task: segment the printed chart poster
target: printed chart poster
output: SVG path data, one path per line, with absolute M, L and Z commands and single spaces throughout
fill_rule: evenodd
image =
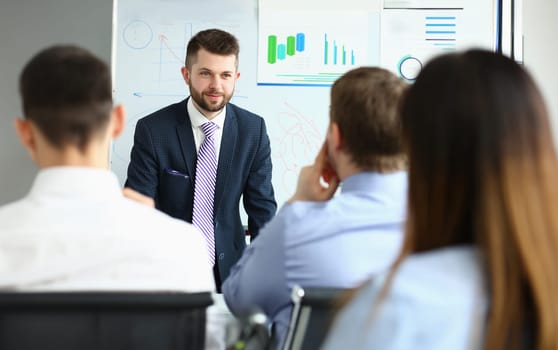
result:
M 381 66 L 395 72 L 400 76 L 410 82 L 415 80 L 423 65 L 434 56 L 448 52 L 478 47 L 489 49 L 493 49 L 495 40 L 493 16 L 491 2 L 471 1 L 467 2 L 467 7 L 463 7 L 459 1 L 386 1 L 386 5 L 394 6 L 383 10 L 381 25 L 382 36 L 381 43 Z M 403 8 L 411 2 L 417 8 Z M 433 8 L 434 3 L 444 8 Z M 427 8 L 418 7 L 419 3 Z M 401 8 L 395 7 L 396 2 Z
M 371 43 L 370 36 L 379 37 L 379 26 L 370 25 L 370 14 L 364 11 L 307 11 L 268 9 L 264 8 L 259 9 L 258 70 L 257 81 L 258 85 L 313 86 L 331 86 L 334 81 L 345 72 L 356 67 L 370 64 Z M 371 34 L 371 28 L 376 32 Z

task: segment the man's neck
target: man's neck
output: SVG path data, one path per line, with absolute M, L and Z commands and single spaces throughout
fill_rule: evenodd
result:
M 108 156 L 106 153 L 95 150 L 89 149 L 84 152 L 82 152 L 78 149 L 74 147 L 70 147 L 63 150 L 51 150 L 46 152 L 42 152 L 37 158 L 37 162 L 39 167 L 43 168 L 57 166 L 68 166 L 87 167 L 108 169 L 109 165 L 108 160 Z
M 348 177 L 358 173 L 360 173 L 364 171 L 358 167 L 357 167 L 352 164 L 346 164 L 346 165 L 339 167 L 339 169 L 337 172 L 338 177 L 341 182 Z
M 363 172 L 363 169 L 357 166 L 348 155 L 340 151 L 335 158 L 334 164 L 332 164 L 336 172 L 338 177 L 341 182 L 346 178 L 357 173 Z
M 208 111 L 202 108 L 192 99 L 192 102 L 195 109 L 208 120 L 210 121 L 220 114 L 221 113 L 223 109 L 221 109 L 218 111 Z

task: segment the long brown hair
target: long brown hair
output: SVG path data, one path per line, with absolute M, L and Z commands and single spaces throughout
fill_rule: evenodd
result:
M 405 239 L 402 252 L 392 270 L 391 278 L 407 254 L 462 244 L 474 244 L 483 253 L 489 286 L 490 307 L 486 326 L 485 349 L 506 349 L 518 347 L 524 335 L 531 329 L 537 349 L 558 349 L 558 304 L 555 300 L 558 289 L 558 214 L 558 194 L 555 188 L 558 169 L 549 120 L 542 96 L 528 73 L 515 62 L 501 55 L 481 50 L 472 50 L 464 53 L 443 55 L 427 64 L 403 99 L 402 116 L 403 131 L 409 158 L 409 203 Z M 390 277 L 383 294 L 389 291 Z

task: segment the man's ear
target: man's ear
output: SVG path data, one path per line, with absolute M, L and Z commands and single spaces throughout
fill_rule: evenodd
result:
M 111 129 L 110 133 L 112 140 L 120 136 L 124 130 L 125 124 L 125 113 L 126 115 L 125 109 L 123 105 L 119 104 L 114 107 L 111 116 Z
M 15 119 L 14 124 L 20 143 L 26 148 L 32 160 L 36 162 L 36 158 L 37 144 L 36 137 L 30 121 L 19 117 Z
M 186 67 L 184 66 L 182 67 L 181 68 L 181 72 L 184 79 L 184 80 L 189 87 L 190 83 L 190 73 Z
M 342 135 L 338 124 L 334 122 L 331 122 L 330 125 L 329 136 L 331 144 L 332 147 L 336 150 L 340 150 L 344 148 L 344 140 L 343 135 Z

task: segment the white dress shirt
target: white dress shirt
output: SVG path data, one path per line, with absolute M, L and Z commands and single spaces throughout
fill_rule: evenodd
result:
M 64 291 L 85 290 L 135 290 L 180 291 L 193 292 L 214 290 L 213 276 L 207 259 L 204 240 L 198 230 L 191 225 L 124 197 L 116 177 L 112 172 L 103 169 L 72 167 L 51 167 L 39 172 L 28 195 L 22 199 L 7 205 L 0 207 L 0 290 L 60 290 Z
M 201 125 L 209 121 L 194 105 L 192 98 L 190 97 L 187 103 L 187 109 L 191 124 L 193 133 L 196 150 L 198 153 L 202 143 L 205 139 L 205 134 L 202 129 Z M 226 105 L 217 116 L 210 120 L 217 125 L 214 135 L 214 142 L 216 159 L 217 163 L 219 158 L 221 141 L 222 140 L 223 128 L 225 120 L 226 112 Z

